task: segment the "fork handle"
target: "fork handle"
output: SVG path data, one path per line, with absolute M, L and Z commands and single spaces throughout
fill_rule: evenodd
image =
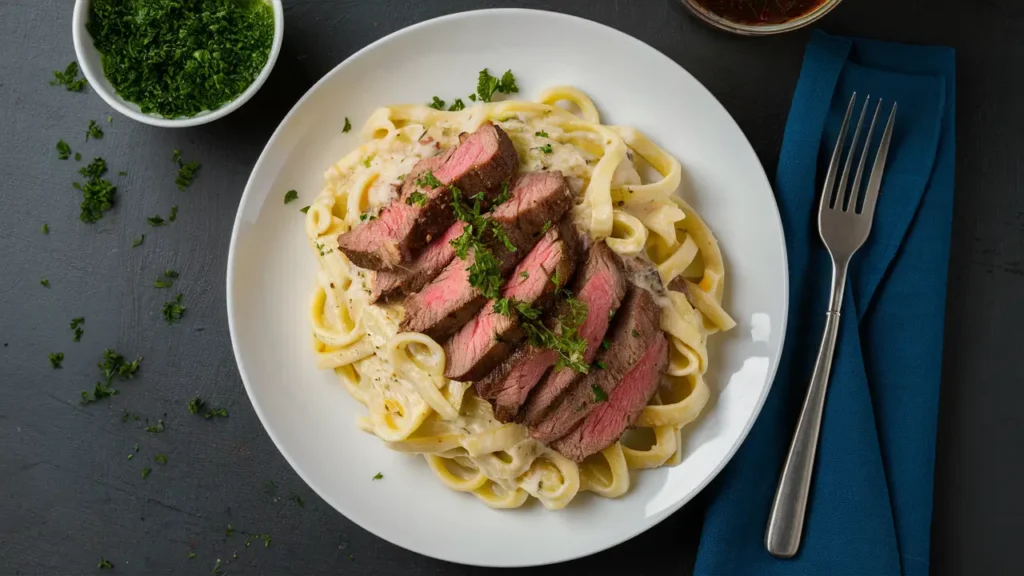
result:
M 800 545 L 824 407 L 830 372 L 840 319 L 840 312 L 847 272 L 845 261 L 833 264 L 832 290 L 823 337 L 809 387 L 784 466 L 781 473 L 770 514 L 765 539 L 766 549 L 774 556 L 781 558 L 792 558 L 797 552 Z

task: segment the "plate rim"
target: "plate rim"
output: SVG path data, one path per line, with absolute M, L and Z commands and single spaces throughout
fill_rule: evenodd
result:
M 485 8 L 445 14 L 395 30 L 356 51 L 325 73 L 293 105 L 274 130 L 253 166 L 238 205 L 230 239 L 226 271 L 226 299 L 229 331 L 233 355 L 248 398 L 262 426 L 278 451 L 302 480 L 337 512 L 374 536 L 399 547 L 427 557 L 465 565 L 500 568 L 529 567 L 556 564 L 590 556 L 617 546 L 653 528 L 691 501 L 711 483 L 731 461 L 760 416 L 765 402 L 774 384 L 787 336 L 790 299 L 789 263 L 785 232 L 777 200 L 761 160 L 743 129 L 721 102 L 703 83 L 680 64 L 653 46 L 629 34 L 602 23 L 578 16 L 545 10 L 522 8 Z M 647 519 L 638 529 L 626 531 L 585 551 L 574 553 L 561 558 L 534 560 L 525 555 L 517 562 L 469 562 L 451 555 L 396 541 L 368 527 L 361 515 L 345 512 L 333 496 L 326 495 L 311 482 L 304 471 L 282 447 L 274 431 L 267 425 L 263 411 L 252 390 L 247 373 L 241 362 L 236 325 L 236 314 L 233 299 L 236 252 L 244 208 L 254 191 L 257 170 L 281 135 L 283 129 L 307 100 L 331 77 L 365 53 L 393 39 L 420 29 L 449 21 L 480 16 L 486 14 L 521 14 L 570 21 L 577 25 L 590 26 L 621 37 L 641 50 L 647 51 L 650 58 L 660 58 L 676 68 L 707 92 L 713 102 L 738 129 L 746 144 L 747 151 L 760 168 L 760 176 L 770 193 L 774 219 L 770 222 L 777 227 L 781 238 L 783 311 L 778 342 L 771 350 L 775 360 L 769 368 L 766 385 L 754 404 L 753 415 L 713 471 L 684 498 Z

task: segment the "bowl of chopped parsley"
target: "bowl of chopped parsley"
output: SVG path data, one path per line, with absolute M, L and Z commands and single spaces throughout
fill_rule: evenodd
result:
M 78 61 L 90 85 L 115 110 L 137 121 L 160 127 L 186 127 L 207 123 L 227 115 L 241 106 L 263 85 L 277 59 L 283 38 L 283 11 L 281 0 L 76 0 L 73 18 L 73 39 Z

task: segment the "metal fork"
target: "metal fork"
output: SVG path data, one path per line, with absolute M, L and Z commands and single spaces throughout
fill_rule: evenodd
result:
M 831 159 L 821 197 L 818 219 L 820 237 L 831 255 L 833 267 L 830 302 L 823 337 L 807 394 L 779 481 L 771 510 L 765 538 L 767 550 L 778 558 L 790 558 L 796 554 L 800 544 L 834 349 L 837 337 L 848 266 L 852 256 L 864 243 L 869 234 L 890 143 L 896 110 L 894 103 L 879 144 L 861 206 L 858 210 L 862 177 L 872 138 L 882 105 L 881 99 L 876 105 L 851 186 L 847 188 L 853 159 L 871 98 L 865 100 L 849 147 L 841 177 L 835 187 L 840 160 L 856 98 L 855 92 L 850 100 Z

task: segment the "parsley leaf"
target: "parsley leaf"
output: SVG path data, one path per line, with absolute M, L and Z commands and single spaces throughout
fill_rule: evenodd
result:
M 205 411 L 203 415 L 205 419 L 210 419 L 214 417 L 222 417 L 226 418 L 229 417 L 228 411 L 224 408 L 219 408 L 215 409 L 209 409 Z
M 550 154 L 554 151 L 551 144 L 545 144 L 545 145 L 538 147 L 535 148 L 546 154 Z
M 83 200 L 80 206 L 81 210 L 80 220 L 87 223 L 94 223 L 103 217 L 104 212 L 109 211 L 114 205 L 116 189 L 109 181 L 101 178 L 107 171 L 107 165 L 104 159 L 96 157 L 87 165 L 79 169 L 79 173 L 88 179 L 84 184 L 77 182 L 73 183 L 73 187 L 83 192 Z
M 172 324 L 180 320 L 184 315 L 187 308 L 182 305 L 183 294 L 178 293 L 174 300 L 165 302 L 162 307 L 162 313 L 167 323 Z
M 40 280 L 40 284 L 44 287 L 45 287 L 49 288 L 50 286 L 49 280 L 47 278 L 43 278 Z
M 191 400 L 187 403 L 188 409 L 191 414 L 198 414 L 204 407 L 205 403 L 200 397 L 196 396 Z
M 608 350 L 610 347 L 610 343 L 608 339 L 604 339 L 601 343 L 600 346 L 601 350 Z
M 298 199 L 298 195 L 297 191 L 293 189 L 286 192 L 284 199 L 284 203 L 287 204 L 297 199 Z
M 543 226 L 542 230 L 542 234 L 546 234 L 548 230 L 552 227 L 552 222 L 548 219 Z
M 372 480 L 379 480 L 384 478 L 383 474 L 379 472 L 377 474 L 373 476 Z
M 640 333 L 638 330 L 634 329 L 633 329 L 631 333 L 632 336 L 635 337 L 640 337 Z
M 530 276 L 528 271 L 524 270 L 521 272 L 520 273 L 520 277 L 522 277 L 524 279 L 529 279 Z
M 345 117 L 344 128 L 343 126 L 342 133 L 347 133 L 351 131 L 352 127 L 352 126 L 348 117 Z
M 310 206 L 308 205 L 300 209 L 300 212 L 306 214 L 310 208 Z
M 80 326 L 84 324 L 84 317 L 76 317 L 70 322 L 69 327 L 73 330 L 74 334 L 74 341 L 79 342 L 84 330 Z
M 606 392 L 602 388 L 595 384 L 592 384 L 591 387 L 595 402 L 601 403 L 608 400 L 608 396 Z
M 460 111 L 464 109 L 465 105 L 461 98 L 456 98 L 448 110 L 451 111 Z
M 361 163 L 365 166 L 363 167 L 369 168 L 371 167 L 371 163 L 375 156 L 376 155 L 372 154 L 363 159 Z
M 113 564 L 101 556 L 97 565 L 97 568 L 104 569 L 110 569 L 114 568 Z
M 145 239 L 145 234 L 143 234 L 138 238 L 134 239 L 132 243 L 132 248 L 142 245 Z
M 178 206 L 174 204 L 171 208 L 170 214 L 168 218 L 169 221 L 174 222 L 176 219 L 177 214 L 178 210 Z
M 179 149 L 174 149 L 172 153 L 172 160 L 179 166 L 179 171 L 175 181 L 178 188 L 183 191 L 190 186 L 195 177 L 196 173 L 201 166 L 197 161 L 185 162 Z
M 501 182 L 501 188 L 499 193 L 494 200 L 492 205 L 497 206 L 505 203 L 511 198 L 511 194 L 509 190 L 509 184 L 508 180 Z
M 426 203 L 427 199 L 428 199 L 426 195 L 420 192 L 416 191 L 417 192 L 412 192 L 406 200 L 407 205 L 411 205 L 416 204 L 422 206 Z
M 166 465 L 168 459 L 166 455 L 162 453 L 159 453 L 161 454 L 157 454 L 154 458 L 154 461 L 162 465 Z
M 490 75 L 486 68 L 480 71 L 478 78 L 477 95 L 480 100 L 484 102 L 491 102 L 493 94 L 497 92 L 505 94 L 517 93 L 519 90 L 516 84 L 515 78 L 510 69 L 506 71 L 500 79 Z
M 165 423 L 161 418 L 156 425 L 146 427 L 145 431 L 152 433 L 163 433 L 165 430 Z
M 61 352 L 49 354 L 49 360 L 53 369 L 62 369 L 62 362 L 64 358 L 64 354 Z
M 41 233 L 45 235 L 48 235 L 50 230 L 48 224 L 44 223 L 41 228 Z
M 93 120 L 90 120 L 86 133 L 86 140 L 87 142 L 91 136 L 94 139 L 102 139 L 104 134 L 97 123 Z
M 77 61 L 71 61 L 63 72 L 59 71 L 53 71 L 54 78 L 49 83 L 54 86 L 64 86 L 68 91 L 79 92 L 86 86 L 87 82 L 86 78 L 76 79 L 79 72 L 79 67 Z
M 72 151 L 69 145 L 61 139 L 57 142 L 56 148 L 58 152 L 58 158 L 62 160 L 67 160 L 70 156 Z
M 155 215 L 147 218 L 148 223 L 154 227 L 161 226 L 165 224 L 165 220 L 159 215 Z
M 544 131 L 537 131 L 535 134 L 536 136 L 541 137 L 547 138 L 550 136 Z
M 289 500 L 293 501 L 297 505 L 302 508 L 306 507 L 304 501 L 301 496 L 294 492 L 289 495 Z
M 74 156 L 75 161 L 81 161 L 81 159 L 82 157 L 80 152 L 76 152 Z
M 435 177 L 431 170 L 428 170 L 415 180 L 415 184 L 419 187 L 428 187 L 433 188 L 442 187 L 444 184 Z
M 438 110 L 443 110 L 445 106 L 445 101 L 441 99 L 435 95 L 432 99 L 432 102 L 428 104 L 429 107 Z
M 475 102 L 477 101 L 477 97 L 476 93 L 472 93 L 474 94 L 470 94 L 468 97 L 471 101 Z
M 142 479 L 146 479 L 151 472 L 152 472 L 152 468 L 146 467 L 142 469 L 141 474 Z
M 603 370 L 606 369 L 606 364 L 602 361 L 596 361 L 593 365 L 594 368 Z

